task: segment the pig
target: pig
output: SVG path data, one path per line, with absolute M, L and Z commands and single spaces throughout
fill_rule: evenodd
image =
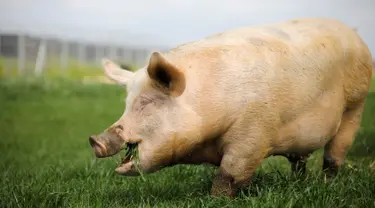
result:
M 89 137 L 89 142 L 97 158 L 104 158 L 117 154 L 129 145 L 138 148 L 138 158 L 125 158 L 115 170 L 118 174 L 125 176 L 137 176 L 141 173 L 148 174 L 179 164 L 210 164 L 217 167 L 217 172 L 213 179 L 209 195 L 235 198 L 240 190 L 251 185 L 251 179 L 255 171 L 265 158 L 272 156 L 284 156 L 289 160 L 293 171 L 304 172 L 307 157 L 316 150 L 324 148 L 322 171 L 329 177 L 335 176 L 342 164 L 359 128 L 364 107 L 372 76 L 372 56 L 366 44 L 352 28 L 336 19 L 326 18 L 299 18 L 261 25 L 242 27 L 232 29 L 181 45 L 166 52 L 153 51 L 146 60 L 144 66 L 135 71 L 124 70 L 115 62 L 105 57 L 102 62 L 105 75 L 127 92 L 125 109 L 119 119 L 101 133 Z

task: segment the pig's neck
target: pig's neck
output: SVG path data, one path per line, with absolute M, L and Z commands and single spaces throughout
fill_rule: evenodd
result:
M 197 164 L 208 163 L 214 165 L 219 166 L 221 161 L 222 155 L 220 151 L 220 148 L 216 139 L 213 140 L 204 142 L 200 144 L 195 145 L 191 150 L 187 152 L 183 155 L 178 158 L 175 158 L 174 164 Z

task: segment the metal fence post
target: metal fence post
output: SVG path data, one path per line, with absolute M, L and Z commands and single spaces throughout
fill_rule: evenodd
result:
M 17 49 L 18 57 L 18 69 L 19 75 L 23 73 L 25 69 L 25 60 L 26 56 L 25 51 L 25 39 L 24 35 L 20 34 L 19 34 L 17 39 L 18 39 Z
M 47 44 L 45 39 L 41 39 L 40 42 L 38 50 L 36 62 L 34 72 L 36 75 L 40 75 L 42 72 L 45 64 L 46 54 L 46 50 Z
M 68 58 L 69 44 L 68 42 L 62 41 L 61 51 L 60 56 L 60 68 L 64 70 L 66 70 L 68 66 Z

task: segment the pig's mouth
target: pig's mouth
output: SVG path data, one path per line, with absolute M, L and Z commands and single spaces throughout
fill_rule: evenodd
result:
M 128 143 L 125 148 L 124 151 L 125 151 L 125 155 L 123 156 L 121 156 L 121 162 L 117 167 L 115 170 L 118 174 L 125 175 L 130 175 L 128 176 L 135 175 L 133 176 L 139 175 L 140 170 L 139 169 L 139 156 L 138 143 Z
M 115 139 L 101 139 L 96 136 L 90 136 L 89 139 L 90 144 L 98 158 L 102 158 L 109 157 L 115 155 L 122 154 L 122 150 L 125 150 L 125 155 L 121 159 L 115 170 L 119 174 L 129 176 L 133 175 L 136 176 L 142 174 L 139 167 L 139 142 L 130 142 L 124 143 L 124 140 L 118 137 Z M 104 143 L 102 141 L 108 141 Z

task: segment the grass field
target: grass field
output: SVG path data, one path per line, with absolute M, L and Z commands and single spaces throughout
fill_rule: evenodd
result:
M 375 207 L 375 174 L 371 172 L 369 165 L 375 158 L 375 93 L 371 93 L 368 97 L 361 128 L 344 166 L 335 180 L 329 183 L 325 181 L 320 172 L 322 162 L 320 150 L 310 157 L 308 165 L 308 173 L 304 178 L 290 174 L 290 166 L 285 158 L 275 157 L 267 159 L 257 171 L 253 184 L 236 199 L 232 201 L 225 198 L 211 198 L 209 194 L 211 179 L 215 169 L 210 166 L 193 166 L 181 165 L 165 169 L 159 172 L 145 176 L 146 182 L 137 177 L 121 177 L 113 172 L 118 157 L 96 160 L 88 142 L 88 136 L 100 132 L 117 119 L 124 110 L 124 100 L 125 93 L 121 88 L 110 85 L 85 85 L 75 82 L 60 80 L 9 79 L 1 80 L 0 89 L 0 151 L 1 155 L 0 166 L 1 181 L 0 190 L 0 207 L 320 207 Z

